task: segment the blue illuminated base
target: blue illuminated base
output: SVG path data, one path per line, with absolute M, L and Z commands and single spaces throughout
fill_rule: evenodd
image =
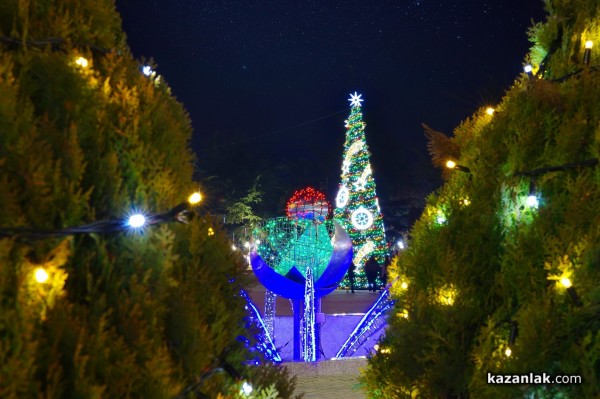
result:
M 325 314 L 325 321 L 321 326 L 321 345 L 323 352 L 320 359 L 333 359 L 339 350 L 351 334 L 364 315 L 363 313 L 352 313 L 350 314 Z M 289 362 L 293 361 L 293 316 L 276 316 L 274 322 L 275 336 L 274 343 L 278 350 L 281 357 L 284 362 Z M 373 347 L 378 341 L 385 329 L 382 329 L 370 337 L 356 350 L 352 357 L 356 357 L 365 356 L 373 351 Z

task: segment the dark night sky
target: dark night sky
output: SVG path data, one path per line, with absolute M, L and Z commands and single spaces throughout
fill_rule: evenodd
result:
M 116 0 L 130 46 L 135 57 L 153 58 L 175 95 L 189 111 L 194 129 L 193 146 L 198 155 L 200 169 L 210 157 L 246 153 L 234 166 L 252 172 L 261 165 L 283 161 L 296 165 L 303 159 L 314 185 L 327 188 L 330 199 L 335 193 L 339 178 L 345 130 L 343 121 L 349 116 L 348 94 L 355 91 L 364 94 L 363 112 L 374 172 L 383 207 L 387 198 L 427 194 L 439 184 L 439 172 L 430 167 L 421 122 L 449 134 L 455 126 L 481 106 L 497 102 L 521 70 L 523 59 L 530 45 L 526 33 L 533 20 L 539 22 L 545 19 L 542 0 L 438 1 L 431 0 L 409 1 L 284 1 Z

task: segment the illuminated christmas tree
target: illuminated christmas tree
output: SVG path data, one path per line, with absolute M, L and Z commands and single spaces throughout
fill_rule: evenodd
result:
M 351 112 L 346 124 L 346 136 L 342 166 L 341 183 L 336 199 L 336 207 L 334 213 L 334 217 L 339 220 L 348 232 L 354 247 L 353 261 L 356 267 L 356 287 L 366 287 L 366 280 L 363 269 L 363 264 L 374 254 L 378 262 L 383 266 L 386 249 L 386 242 L 382 217 L 376 191 L 375 182 L 369 160 L 370 156 L 365 135 L 365 124 L 362 119 L 361 104 L 361 95 L 355 93 L 350 96 Z

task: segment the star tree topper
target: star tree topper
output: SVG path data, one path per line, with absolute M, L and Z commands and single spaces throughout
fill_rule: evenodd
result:
M 355 90 L 355 92 L 354 94 L 350 94 L 350 98 L 347 100 L 351 102 L 351 106 L 353 107 L 356 106 L 360 107 L 362 102 L 365 100 L 361 99 L 362 95 L 363 94 L 358 94 Z

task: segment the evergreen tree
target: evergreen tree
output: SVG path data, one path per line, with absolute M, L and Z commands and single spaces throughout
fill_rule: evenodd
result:
M 363 269 L 364 264 L 372 254 L 381 266 L 385 262 L 386 244 L 384 227 L 376 191 L 375 182 L 370 162 L 370 153 L 366 142 L 365 129 L 366 124 L 362 121 L 361 102 L 361 95 L 354 93 L 349 100 L 351 104 L 351 112 L 346 124 L 346 136 L 343 155 L 341 181 L 340 186 L 336 199 L 336 207 L 334 211 L 334 218 L 341 222 L 351 238 L 354 248 L 353 261 L 356 267 L 357 286 L 366 287 L 367 283 Z
M 445 139 L 429 131 L 434 160 L 455 162 L 442 188 L 428 199 L 426 210 L 413 228 L 409 247 L 394 262 L 390 272 L 399 278 L 393 289 L 396 305 L 378 352 L 370 361 L 364 379 L 374 398 L 596 398 L 600 396 L 600 301 L 600 166 L 600 81 L 598 52 L 588 42 L 600 43 L 600 5 L 597 0 L 547 0 L 546 9 L 549 14 L 547 22 L 533 26 L 529 32 L 533 46 L 525 61 L 533 68 L 518 79 L 493 112 L 481 109 L 455 129 L 451 145 L 442 145 Z M 581 384 L 489 384 L 488 372 L 496 375 L 540 373 L 582 376 Z
M 239 280 L 243 266 L 236 261 L 222 232 L 209 215 L 198 216 L 186 224 L 161 224 L 137 233 L 104 232 L 57 237 L 51 232 L 102 220 L 117 220 L 133 209 L 161 213 L 179 203 L 196 187 L 192 180 L 193 156 L 188 146 L 191 134 L 189 117 L 158 76 L 147 69 L 142 72 L 129 53 L 113 1 L 43 0 L 9 0 L 0 2 L 0 398 L 148 398 L 200 397 L 200 392 L 213 395 L 239 392 L 238 382 L 218 370 L 241 370 L 249 352 L 236 339 L 244 333 L 244 302 L 231 280 Z M 22 226 L 39 231 L 37 235 L 14 234 L 14 229 Z M 263 382 L 282 375 L 270 371 L 259 376 Z

